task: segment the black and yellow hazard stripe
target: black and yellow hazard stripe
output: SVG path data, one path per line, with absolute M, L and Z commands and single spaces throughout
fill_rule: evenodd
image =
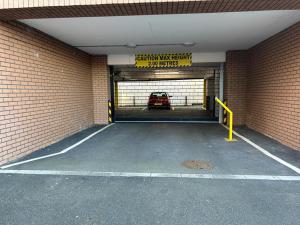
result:
M 224 108 L 223 110 L 223 124 L 226 125 L 227 125 L 228 122 L 227 117 L 227 112 Z M 227 105 L 227 103 L 225 99 L 224 101 L 224 105 L 228 106 Z
M 118 86 L 118 82 L 115 82 L 114 85 L 114 99 L 115 109 L 118 108 L 119 104 L 119 93 Z
M 175 68 L 190 67 L 192 64 L 192 62 L 184 64 L 180 63 L 177 62 L 179 61 L 162 61 L 158 62 L 147 62 L 147 66 L 146 64 L 137 63 L 136 61 L 135 66 L 135 67 L 140 69 L 153 68 Z
M 171 54 L 136 54 L 135 57 L 135 67 L 138 68 L 163 68 L 184 67 L 188 67 L 192 65 L 192 53 L 175 53 Z
M 113 122 L 112 115 L 112 104 L 110 100 L 108 102 L 108 119 L 109 123 L 112 123 Z

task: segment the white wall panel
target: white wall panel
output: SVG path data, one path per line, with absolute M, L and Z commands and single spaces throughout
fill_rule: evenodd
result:
M 145 106 L 151 93 L 157 91 L 163 91 L 174 97 L 171 98 L 171 104 L 175 106 L 186 105 L 186 97 L 187 99 L 187 105 L 199 104 L 203 104 L 203 79 L 196 79 L 194 80 L 184 80 L 162 81 L 148 81 L 118 82 L 118 100 L 119 106 Z

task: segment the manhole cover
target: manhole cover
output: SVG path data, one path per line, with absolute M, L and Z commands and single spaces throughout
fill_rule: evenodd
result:
M 204 169 L 211 170 L 213 168 L 211 164 L 208 162 L 196 160 L 188 160 L 184 162 L 183 161 L 182 165 L 187 168 L 192 169 Z

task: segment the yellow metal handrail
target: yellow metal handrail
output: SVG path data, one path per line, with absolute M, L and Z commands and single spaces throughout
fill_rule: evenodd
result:
M 233 113 L 219 98 L 215 97 L 216 102 L 220 104 L 229 114 L 229 131 L 228 138 L 225 139 L 228 141 L 235 141 L 237 140 L 233 139 Z

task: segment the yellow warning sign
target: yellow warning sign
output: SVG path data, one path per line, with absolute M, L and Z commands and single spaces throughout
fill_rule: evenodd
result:
M 187 67 L 192 65 L 192 53 L 177 53 L 173 54 L 136 54 L 135 57 L 135 64 L 136 68 L 159 68 L 180 67 Z

